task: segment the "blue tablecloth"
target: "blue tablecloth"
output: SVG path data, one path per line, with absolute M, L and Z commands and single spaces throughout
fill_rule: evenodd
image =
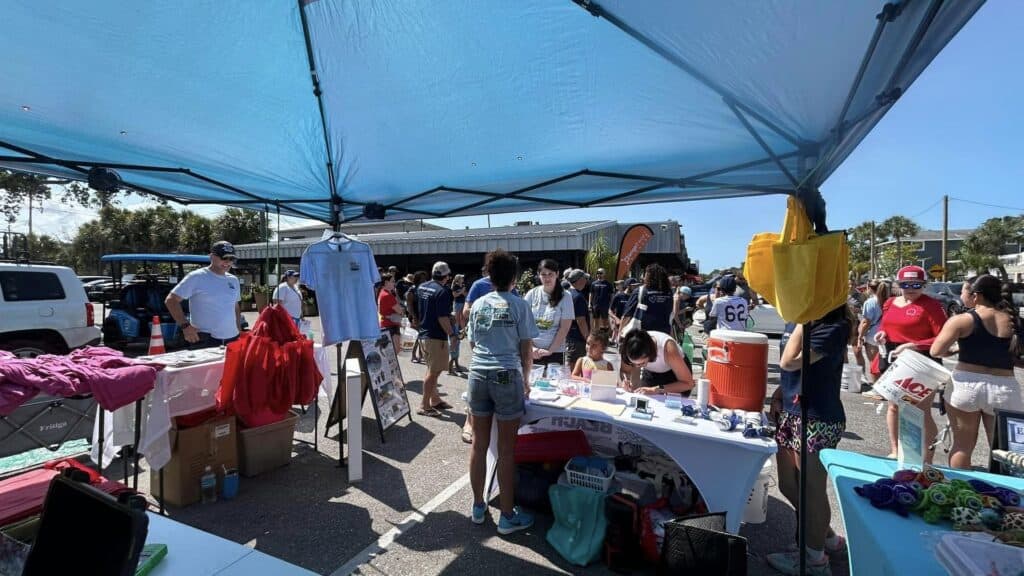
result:
M 927 524 L 919 516 L 912 514 L 906 519 L 891 511 L 874 508 L 868 500 L 857 495 L 852 488 L 893 474 L 898 468 L 895 460 L 830 449 L 820 452 L 820 458 L 833 481 L 846 530 L 849 549 L 850 574 L 856 575 L 915 575 L 947 574 L 934 555 L 933 544 L 925 534 L 953 529 L 948 522 L 935 525 Z M 953 471 L 938 466 L 947 477 L 967 479 L 979 479 L 997 485 L 1024 491 L 1024 479 L 970 471 Z

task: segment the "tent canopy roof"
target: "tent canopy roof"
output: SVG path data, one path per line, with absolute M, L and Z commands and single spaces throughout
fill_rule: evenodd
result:
M 817 189 L 980 6 L 983 0 L 882 2 L 746 1 L 523 0 L 516 2 L 469 0 L 304 0 L 253 4 L 240 0 L 162 5 L 99 0 L 43 11 L 31 0 L 15 0 L 5 6 L 5 32 L 0 39 L 0 167 L 81 179 L 96 166 L 114 168 L 126 185 L 182 201 L 279 208 L 281 212 L 330 222 L 362 219 L 367 205 L 382 207 L 389 220 L 795 192 L 817 200 Z

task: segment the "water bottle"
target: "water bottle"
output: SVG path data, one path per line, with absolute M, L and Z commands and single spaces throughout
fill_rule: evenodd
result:
M 216 482 L 216 476 L 213 472 L 211 466 L 206 466 L 203 474 L 200 479 L 201 491 L 201 499 L 202 503 L 211 503 L 216 502 L 217 497 Z

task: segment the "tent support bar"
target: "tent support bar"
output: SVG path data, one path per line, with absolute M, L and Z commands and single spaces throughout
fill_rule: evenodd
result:
M 769 187 L 746 186 L 741 184 L 728 184 L 712 182 L 704 182 L 703 179 L 760 165 L 772 161 L 788 159 L 800 155 L 798 151 L 772 156 L 714 170 L 681 179 L 669 178 L 585 169 L 554 178 L 504 194 L 440 186 L 418 193 L 386 206 L 387 210 L 410 211 L 399 207 L 403 204 L 428 196 L 435 193 L 447 191 L 490 196 L 486 199 L 442 214 L 425 214 L 434 217 L 447 217 L 461 211 L 468 210 L 502 199 L 513 198 L 541 203 L 579 207 L 591 207 L 678 183 L 685 183 L 713 187 L 727 187 L 754 190 L 768 194 L 777 193 L 789 193 L 788 190 Z M 592 176 L 650 182 L 658 186 L 642 188 L 587 202 L 575 202 L 548 199 L 524 195 L 528 192 L 580 176 Z M 344 219 L 345 223 L 362 217 L 361 216 Z
M 214 202 L 210 204 L 266 204 L 267 200 L 233 186 L 195 172 L 188 168 L 154 166 L 80 160 L 62 160 L 49 157 L 0 141 L 0 147 L 4 147 L 23 154 L 32 154 L 32 158 L 0 156 L 0 162 L 35 164 L 50 164 L 62 166 L 84 174 L 89 173 L 85 166 L 135 171 L 183 174 L 242 196 L 249 200 Z M 205 202 L 188 200 L 161 193 L 133 184 L 122 182 L 123 186 L 185 205 L 208 204 Z M 302 217 L 317 219 L 315 216 L 294 208 L 286 209 Z M 300 200 L 280 201 L 284 203 L 324 202 L 323 199 L 304 201 Z
M 925 15 L 919 24 L 909 44 L 900 59 L 889 80 L 883 93 L 888 92 L 897 87 L 897 84 L 900 80 L 907 66 L 923 40 L 943 4 L 943 0 L 932 0 Z
M 727 99 L 725 102 L 737 117 L 750 134 L 772 159 L 777 166 L 790 181 L 795 188 L 799 187 L 799 183 L 793 175 L 750 123 L 744 114 L 739 109 L 734 102 Z
M 0 140 L 0 147 L 8 149 L 21 154 L 29 155 L 43 163 L 61 166 L 80 173 L 84 175 L 88 175 L 88 170 L 79 165 L 67 161 L 56 159 Z M 122 182 L 122 186 L 169 201 L 173 201 L 187 206 L 191 201 L 181 199 L 155 191 L 145 187 Z
M 314 95 L 317 102 L 321 123 L 322 132 L 327 159 L 326 166 L 332 202 L 331 208 L 331 222 L 336 232 L 341 219 L 342 199 L 338 193 L 333 163 L 333 154 L 326 122 L 326 117 L 310 34 L 308 22 L 304 7 L 308 3 L 303 0 L 297 0 L 306 50 L 307 59 L 310 71 Z
M 841 140 L 843 124 L 869 65 L 872 60 L 876 48 L 887 23 L 895 19 L 902 11 L 902 4 L 887 3 L 883 8 L 882 12 L 876 16 L 877 22 L 872 38 L 863 57 L 857 73 L 849 91 L 840 114 L 833 130 L 833 138 L 837 141 Z
M 748 107 L 732 94 L 692 66 L 612 14 L 592 0 L 572 0 L 594 16 L 603 18 L 659 55 L 672 64 L 727 100 L 733 102 L 742 109 L 798 148 L 804 147 L 806 144 L 783 130 L 779 126 Z
M 933 0 L 930 5 L 924 17 L 919 24 L 884 89 L 876 96 L 874 105 L 846 125 L 838 124 L 834 134 L 833 145 L 828 152 L 820 157 L 818 165 L 803 179 L 806 183 L 824 163 L 827 158 L 831 158 L 841 142 L 841 134 L 851 129 L 855 126 L 896 102 L 902 94 L 902 89 L 896 85 L 910 60 L 916 52 L 919 46 L 943 4 L 943 0 Z M 887 20 L 891 21 L 902 12 L 904 3 L 897 8 L 890 9 L 891 4 L 886 4 L 881 14 L 878 15 L 881 24 Z M 844 118 L 846 110 L 844 106 L 844 113 L 840 118 L 840 122 Z M 874 49 L 874 38 L 870 47 Z

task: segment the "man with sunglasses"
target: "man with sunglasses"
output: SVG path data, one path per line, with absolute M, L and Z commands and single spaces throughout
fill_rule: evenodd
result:
M 902 292 L 901 296 L 888 299 L 882 306 L 882 316 L 879 329 L 875 336 L 875 341 L 881 348 L 878 357 L 879 373 L 884 372 L 888 365 L 889 352 L 899 353 L 905 350 L 912 349 L 928 356 L 932 344 L 948 318 L 941 303 L 923 292 L 928 279 L 925 270 L 918 266 L 905 266 L 897 272 L 897 284 Z M 898 409 L 894 403 L 890 403 L 887 418 L 891 451 L 890 457 L 896 457 L 898 445 Z M 931 410 L 933 394 L 917 404 L 924 412 L 924 432 L 926 438 L 934 438 L 938 432 Z M 925 454 L 925 463 L 931 463 L 934 454 L 931 450 Z M 932 359 L 941 364 L 940 359 Z

